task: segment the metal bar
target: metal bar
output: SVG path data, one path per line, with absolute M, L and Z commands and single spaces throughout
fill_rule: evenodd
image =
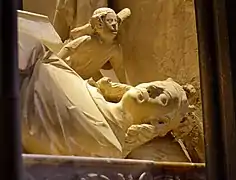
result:
M 222 82 L 222 89 L 228 89 L 227 93 L 223 92 L 221 101 L 224 105 L 225 111 L 230 112 L 228 111 L 234 111 L 234 117 L 230 117 L 223 119 L 223 134 L 224 142 L 225 156 L 226 160 L 225 164 L 227 176 L 228 179 L 236 179 L 236 118 L 235 120 L 236 105 L 236 60 L 235 62 L 236 56 L 236 38 L 235 34 L 236 30 L 236 23 L 235 25 L 236 17 L 236 4 L 235 0 L 225 0 L 225 4 L 221 4 L 217 7 L 218 17 L 222 17 L 222 12 L 224 12 L 225 17 L 226 21 L 222 22 L 227 26 L 228 39 L 228 51 L 224 51 L 229 54 L 230 60 L 230 64 L 228 63 L 228 59 L 223 56 L 222 59 L 222 66 L 226 72 L 230 73 L 232 78 L 230 83 L 225 82 L 225 77 L 221 78 Z M 234 96 L 226 96 L 232 93 L 234 93 Z M 225 13 L 222 9 L 222 6 L 225 10 Z M 226 39 L 226 37 L 222 37 L 222 39 Z M 232 110 L 231 106 L 234 106 L 233 110 Z M 224 42 L 220 44 L 224 45 Z M 233 92 L 229 92 L 231 89 Z M 230 66 L 230 70 L 228 70 L 229 68 Z
M 213 18 L 213 0 L 206 1 L 202 0 L 195 0 L 195 5 L 197 28 L 199 59 L 200 77 L 203 109 L 204 129 L 205 140 L 206 158 L 207 176 L 209 180 L 217 180 L 224 179 L 223 171 L 220 171 L 221 167 L 219 167 L 222 163 L 219 157 L 222 153 L 222 148 L 215 139 L 220 139 L 220 111 L 220 107 L 218 95 L 219 93 L 218 84 L 216 76 L 217 74 L 216 69 L 216 57 L 215 46 Z
M 0 131 L 1 171 L 1 179 L 10 180 L 22 180 L 22 165 L 20 135 L 20 131 L 19 104 L 19 87 L 18 76 L 17 39 L 17 13 L 16 15 L 17 4 L 16 0 L 2 0 L 0 3 L 0 25 L 1 29 L 0 34 L 0 96 Z
M 228 26 L 226 21 L 225 0 L 195 0 L 195 4 L 197 23 L 197 27 L 199 50 L 201 83 L 203 106 L 206 154 L 206 158 L 207 175 L 209 180 L 232 180 L 236 179 L 235 157 L 236 145 L 235 147 L 236 139 L 235 134 L 236 130 L 235 125 L 235 113 L 234 94 L 235 90 L 233 88 L 235 77 L 232 76 L 232 63 L 235 64 L 229 52 L 229 45 Z

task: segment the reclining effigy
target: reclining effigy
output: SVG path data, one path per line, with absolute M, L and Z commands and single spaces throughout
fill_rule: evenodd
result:
M 34 154 L 42 154 L 65 155 L 99 157 L 105 157 L 126 158 L 134 150 L 157 138 L 166 136 L 180 125 L 182 120 L 194 108 L 189 105 L 186 93 L 185 88 L 169 78 L 163 81 L 155 81 L 141 84 L 134 86 L 118 83 L 114 83 L 108 78 L 104 77 L 96 81 L 82 77 L 80 73 L 61 55 L 63 51 L 69 47 L 74 47 L 74 40 L 70 41 L 72 46 L 66 44 L 59 53 L 53 53 L 52 48 L 26 32 L 19 31 L 20 36 L 19 45 L 20 52 L 19 67 L 22 75 L 21 84 L 21 109 L 22 131 L 22 143 L 26 152 Z M 98 46 L 89 46 L 92 50 Z M 88 37 L 88 35 L 75 38 L 81 38 Z M 80 43 L 76 47 L 80 48 Z M 88 78 L 93 77 L 89 75 Z

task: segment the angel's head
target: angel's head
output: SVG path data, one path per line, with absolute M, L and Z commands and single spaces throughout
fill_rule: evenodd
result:
M 130 10 L 127 8 L 124 9 L 117 14 L 115 12 L 113 9 L 105 7 L 95 10 L 90 20 L 91 27 L 94 31 L 94 32 L 103 37 L 107 37 L 114 38 L 116 37 L 119 29 L 119 25 L 130 15 Z

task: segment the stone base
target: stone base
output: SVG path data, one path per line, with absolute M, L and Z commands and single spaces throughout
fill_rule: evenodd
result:
M 159 163 L 151 161 L 133 160 L 112 159 L 102 158 L 96 158 L 55 156 L 35 155 L 23 155 L 24 163 L 26 171 L 26 175 L 25 179 L 30 180 L 98 180 L 102 179 L 107 180 L 158 180 L 205 180 L 205 168 L 204 164 L 182 163 Z

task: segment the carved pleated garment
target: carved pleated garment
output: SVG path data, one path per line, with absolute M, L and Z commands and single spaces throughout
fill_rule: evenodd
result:
M 86 82 L 71 69 L 65 62 L 45 51 L 40 42 L 25 34 L 20 36 L 19 45 L 20 58 L 19 61 L 19 67 L 22 75 L 21 94 L 21 110 L 22 132 L 22 141 L 24 149 L 29 153 L 40 154 L 77 155 L 82 156 L 121 157 L 121 146 L 119 142 L 93 100 L 86 86 Z

